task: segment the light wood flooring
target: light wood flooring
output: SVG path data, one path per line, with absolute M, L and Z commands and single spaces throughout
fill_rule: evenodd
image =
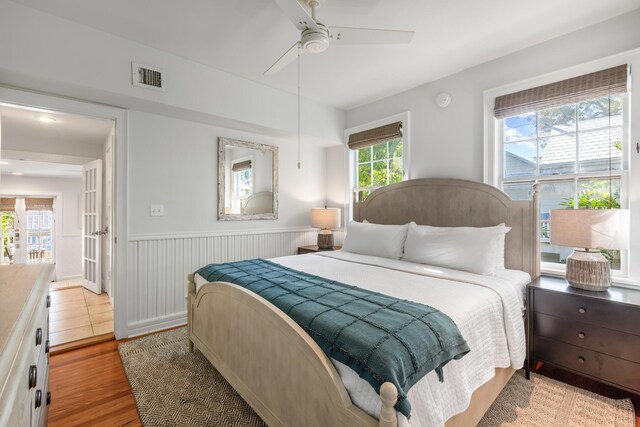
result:
M 52 401 L 49 412 L 49 426 L 78 426 L 82 425 L 101 426 L 142 426 L 117 348 L 119 341 L 107 342 L 51 356 L 50 363 L 50 390 L 52 394 Z M 635 396 L 625 392 L 567 372 L 540 364 L 535 371 L 541 374 L 615 399 L 631 397 L 636 413 L 636 427 L 640 427 L 640 396 Z
M 54 290 L 50 292 L 51 299 L 50 318 L 50 346 L 54 346 L 105 334 L 113 333 L 113 310 L 107 293 L 97 295 L 81 287 Z

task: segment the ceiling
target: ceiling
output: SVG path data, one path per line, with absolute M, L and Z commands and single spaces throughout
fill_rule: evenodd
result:
M 638 0 L 540 0 L 526 3 L 510 0 L 467 1 L 403 0 L 325 0 L 318 12 L 319 20 L 327 25 L 412 30 L 417 31 L 411 44 L 406 46 L 332 46 L 323 54 L 302 56 L 302 92 L 304 97 L 339 108 L 348 109 L 425 83 L 558 36 L 614 17 L 640 7 Z M 170 0 L 13 0 L 19 3 L 222 70 L 271 86 L 292 92 L 296 91 L 296 67 L 291 65 L 276 75 L 264 76 L 263 72 L 299 38 L 299 33 L 273 0 L 191 0 L 187 2 Z
M 61 178 L 73 178 L 82 179 L 82 165 L 63 164 L 59 163 L 42 162 L 8 159 L 2 158 L 3 162 L 8 162 L 11 164 L 1 164 L 2 175 L 12 175 L 15 173 L 22 173 L 24 177 L 38 177 Z
M 0 104 L 0 118 L 2 125 L 2 137 L 5 143 L 11 143 L 11 138 L 20 141 L 63 141 L 71 143 L 94 144 L 103 145 L 113 125 L 113 121 L 55 112 L 31 109 Z M 37 119 L 38 115 L 55 119 L 54 123 L 45 123 Z
M 11 175 L 15 172 L 30 177 L 82 178 L 82 165 L 91 159 L 84 157 L 85 153 L 66 153 L 59 150 L 64 144 L 66 151 L 71 147 L 74 152 L 78 150 L 78 146 L 86 144 L 94 147 L 93 151 L 101 151 L 113 125 L 113 121 L 55 112 L 0 104 L 0 112 L 2 145 L 0 170 L 3 175 Z M 37 117 L 55 118 L 55 122 L 47 123 L 40 121 Z

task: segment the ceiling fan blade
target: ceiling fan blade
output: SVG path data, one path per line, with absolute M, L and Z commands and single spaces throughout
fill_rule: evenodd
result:
M 277 5 L 282 9 L 296 27 L 300 30 L 308 28 L 318 29 L 318 26 L 305 6 L 304 6 L 297 0 L 274 0 Z
M 301 42 L 296 42 L 293 46 L 286 51 L 271 67 L 264 72 L 264 75 L 270 75 L 274 74 L 278 72 L 296 60 L 298 56 L 298 47 Z M 304 52 L 304 50 L 300 49 L 301 56 Z
M 330 39 L 332 44 L 342 44 L 346 45 L 363 44 L 406 44 L 410 43 L 415 33 L 414 31 L 389 30 L 343 27 L 329 27 Z

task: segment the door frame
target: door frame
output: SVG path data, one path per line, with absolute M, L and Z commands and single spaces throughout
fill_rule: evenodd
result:
M 0 103 L 45 112 L 49 111 L 67 113 L 115 121 L 115 140 L 112 148 L 113 152 L 113 181 L 111 190 L 113 195 L 112 217 L 113 229 L 109 236 L 111 240 L 113 258 L 111 263 L 114 317 L 114 330 L 116 339 L 126 338 L 128 334 L 127 307 L 127 237 L 128 221 L 127 198 L 127 159 L 128 111 L 118 107 L 92 103 L 85 101 L 32 92 L 24 89 L 19 89 L 0 86 Z

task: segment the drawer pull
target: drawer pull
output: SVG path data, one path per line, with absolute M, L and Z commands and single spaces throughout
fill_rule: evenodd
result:
M 580 357 L 582 356 L 578 357 L 578 363 L 583 364 L 585 363 L 585 361 L 584 357 Z
M 48 340 L 46 340 L 45 345 L 45 353 L 47 353 L 48 354 L 50 350 L 50 341 Z
M 51 392 L 47 392 L 46 404 L 49 405 L 51 404 Z
M 35 365 L 31 365 L 29 369 L 29 389 L 33 388 L 36 386 L 37 382 L 37 368 Z
M 581 308 L 580 307 L 578 311 L 580 314 L 584 314 L 586 313 L 586 309 L 582 307 Z
M 51 299 L 50 295 L 47 295 L 46 302 L 46 308 L 50 308 L 51 306 Z
M 37 390 L 35 394 L 35 408 L 39 408 L 42 404 L 42 392 L 41 390 Z
M 36 333 L 35 342 L 36 340 L 36 346 L 42 344 L 43 333 L 42 328 L 37 328 Z
M 581 331 L 578 335 L 578 337 L 581 339 L 583 339 L 587 336 L 582 332 Z

